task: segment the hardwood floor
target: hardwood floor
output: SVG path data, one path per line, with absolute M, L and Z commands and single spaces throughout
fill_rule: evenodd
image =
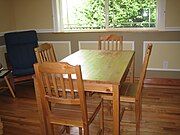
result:
M 148 87 L 143 88 L 143 100 L 141 128 L 141 135 L 180 135 L 180 89 L 175 87 L 173 88 L 164 88 Z M 38 115 L 37 107 L 35 97 L 33 83 L 23 83 L 25 84 L 20 84 L 16 86 L 16 94 L 17 98 L 13 99 L 8 91 L 5 91 L 0 94 L 0 117 L 2 118 L 4 135 L 40 135 L 40 129 Z M 107 107 L 107 103 L 105 103 L 105 135 L 112 135 L 112 116 Z M 135 125 L 133 124 L 123 122 L 121 125 L 121 133 L 124 135 L 135 135 Z M 128 111 L 123 118 L 123 121 L 132 121 L 134 118 L 134 114 L 132 111 Z M 97 119 L 91 127 L 91 131 L 93 135 L 95 134 L 96 129 L 98 129 L 97 125 L 99 124 Z M 71 128 L 71 130 L 73 135 L 78 134 L 78 128 Z M 55 130 L 58 134 L 59 127 L 55 127 Z

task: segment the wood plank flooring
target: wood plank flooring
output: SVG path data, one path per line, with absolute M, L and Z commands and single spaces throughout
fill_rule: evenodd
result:
M 142 108 L 143 112 L 142 114 L 141 129 L 141 135 L 180 135 L 180 89 L 175 87 L 173 88 L 157 88 L 153 87 L 145 87 L 143 90 L 143 104 Z M 25 84 L 20 84 L 16 86 L 16 94 L 17 98 L 15 99 L 12 98 L 10 93 L 7 91 L 0 93 L 0 117 L 2 118 L 4 135 L 40 135 L 40 127 L 39 123 L 37 107 L 35 97 L 33 83 L 23 83 Z M 112 135 L 112 116 L 105 102 L 105 135 Z M 121 125 L 121 133 L 124 135 L 135 135 L 135 125 L 123 122 Z M 134 120 L 134 111 L 128 111 L 123 118 L 123 121 L 130 121 Z M 91 127 L 91 131 L 92 135 L 94 135 L 97 129 L 98 129 L 99 121 L 95 119 L 95 123 Z M 70 134 L 74 135 L 78 134 L 78 128 L 71 128 L 72 133 Z M 58 134 L 59 128 L 55 127 L 56 134 Z

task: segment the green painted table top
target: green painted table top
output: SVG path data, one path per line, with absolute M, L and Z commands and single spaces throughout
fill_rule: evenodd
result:
M 83 78 L 83 80 L 88 81 L 94 81 L 98 83 L 105 83 L 114 84 L 118 84 L 121 82 L 131 63 L 131 61 L 134 55 L 134 51 L 112 51 L 92 50 L 80 50 L 70 55 L 62 60 L 63 62 L 67 62 L 71 64 L 72 65 L 81 65 L 81 69 Z

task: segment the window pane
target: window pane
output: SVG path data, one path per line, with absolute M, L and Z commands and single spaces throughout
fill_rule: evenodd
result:
M 157 0 L 61 0 L 62 4 L 62 13 L 61 13 L 63 21 L 63 26 L 64 30 L 69 30 L 88 29 L 95 29 L 116 28 L 124 28 L 145 27 L 156 27 L 157 5 Z
M 156 8 L 157 4 L 157 0 L 109 0 L 109 27 L 111 28 L 138 27 L 156 27 L 156 15 L 157 13 Z
M 62 0 L 63 15 L 63 19 L 64 29 L 101 29 L 105 27 L 104 6 L 105 4 L 104 0 Z

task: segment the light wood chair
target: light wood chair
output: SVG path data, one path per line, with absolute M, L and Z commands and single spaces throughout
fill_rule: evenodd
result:
M 99 37 L 98 50 L 115 50 L 113 51 L 123 50 L 123 36 L 121 36 L 113 34 L 108 34 L 110 35 L 103 35 Z M 111 108 L 112 104 L 111 102 L 108 102 L 107 108 L 108 108 L 110 114 L 112 114 Z M 96 92 L 89 92 L 89 95 L 91 96 Z M 102 94 L 101 95 L 102 99 L 104 96 L 105 95 L 105 96 L 108 94 Z
M 144 81 L 146 74 L 148 64 L 152 49 L 152 44 L 148 44 L 148 45 L 144 59 L 144 61 L 143 63 L 141 72 L 139 81 L 135 83 L 131 84 L 132 83 L 124 83 L 122 86 L 122 88 L 120 100 L 122 102 L 134 103 L 135 105 L 135 114 L 136 128 L 136 132 L 139 133 L 140 129 L 140 122 L 142 118 L 142 92 Z M 127 109 L 129 108 L 125 108 L 125 110 Z
M 142 65 L 142 68 L 139 81 L 134 83 L 124 82 L 126 83 L 122 84 L 120 91 L 121 91 L 120 102 L 131 103 L 133 103 L 135 106 L 135 115 L 136 131 L 137 135 L 140 131 L 140 122 L 142 117 L 141 112 L 142 114 L 142 92 L 144 80 L 146 75 L 146 71 L 148 64 L 152 49 L 152 44 L 148 44 L 147 51 L 146 49 L 146 54 L 144 58 L 144 61 Z M 124 107 L 120 110 L 122 110 L 120 118 L 122 119 L 125 110 L 130 110 L 129 105 L 128 107 Z M 112 100 L 112 97 L 108 96 L 104 96 L 103 98 L 107 100 Z
M 38 63 L 49 62 L 57 62 L 57 61 L 54 49 L 52 44 L 48 43 L 44 43 L 38 46 L 38 47 L 34 49 L 36 55 L 37 61 Z M 61 131 L 62 133 L 64 128 L 68 134 L 69 130 L 69 127 L 65 126 L 64 126 L 62 130 Z M 34 76 L 33 78 L 35 79 Z
M 84 88 L 81 71 L 81 67 L 79 65 L 73 66 L 67 63 L 63 62 L 45 62 L 41 64 L 34 64 L 35 74 L 37 82 L 38 91 L 39 91 L 42 103 L 43 112 L 46 116 L 48 134 L 53 135 L 53 124 L 56 124 L 68 126 L 74 126 L 79 127 L 84 129 L 84 134 L 89 135 L 89 126 L 92 122 L 99 112 L 100 114 L 100 127 L 99 134 L 104 132 L 103 126 L 104 128 L 103 103 L 103 99 L 99 98 L 95 103 L 93 103 L 94 99 L 90 100 L 86 99 Z M 81 134 L 81 129 L 80 132 Z
M 112 34 L 108 35 L 104 35 L 99 37 L 99 41 L 98 48 L 100 50 L 123 50 L 123 36 L 115 35 L 116 34 Z
M 56 58 L 54 50 L 53 45 L 48 43 L 45 43 L 38 46 L 38 47 L 34 49 L 36 55 L 37 61 L 38 63 L 47 62 L 56 62 L 57 61 Z

